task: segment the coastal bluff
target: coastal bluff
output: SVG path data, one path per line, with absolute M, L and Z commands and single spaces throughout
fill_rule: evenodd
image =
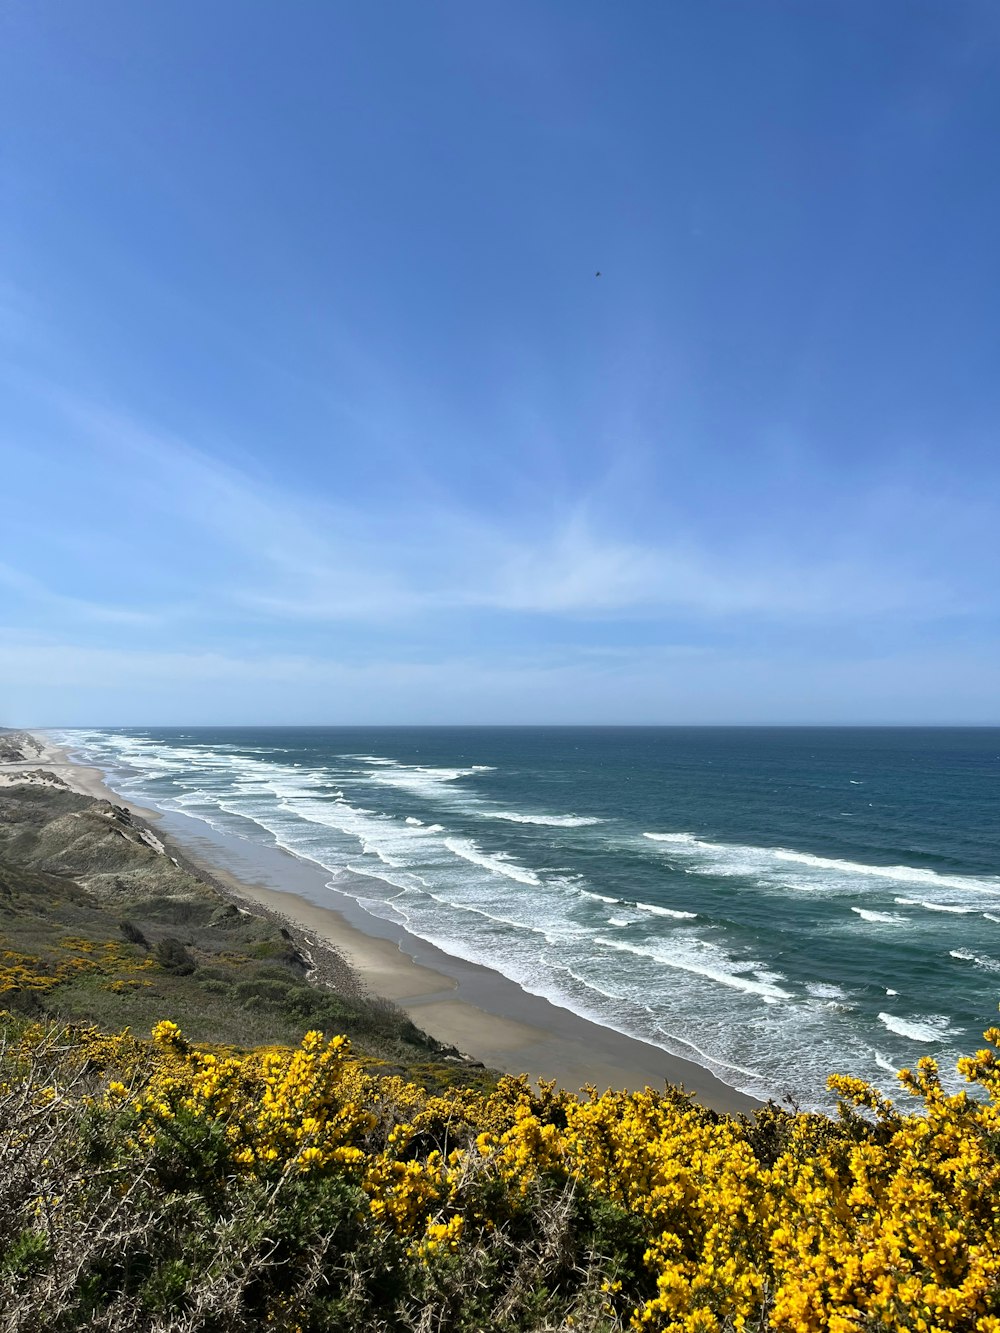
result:
M 369 993 L 337 950 L 292 925 L 264 905 L 240 900 L 163 839 L 128 807 L 72 790 L 64 776 L 32 764 L 45 754 L 42 745 L 27 733 L 0 733 L 0 934 L 3 942 L 2 1003 L 18 1015 L 97 1024 L 107 1030 L 145 1030 L 168 1014 L 199 1040 L 242 1045 L 297 1041 L 308 1025 L 341 1031 L 388 1069 L 419 1072 L 432 1081 L 450 1082 L 466 1070 L 481 1079 L 481 1066 L 423 1033 L 393 1004 Z

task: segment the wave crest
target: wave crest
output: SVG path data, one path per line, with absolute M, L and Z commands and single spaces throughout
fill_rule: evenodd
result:
M 508 811 L 477 811 L 481 817 L 522 824 L 572 828 L 589 826 L 599 824 L 605 821 L 596 817 L 568 815 L 539 815 Z

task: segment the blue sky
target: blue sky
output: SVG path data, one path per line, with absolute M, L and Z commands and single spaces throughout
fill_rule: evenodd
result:
M 4 129 L 0 231 L 0 721 L 36 725 L 249 722 L 1000 722 L 1000 174 L 1000 10 L 993 0 L 634 0 L 630 3 L 291 3 L 8 0 L 0 18 L 0 116 Z

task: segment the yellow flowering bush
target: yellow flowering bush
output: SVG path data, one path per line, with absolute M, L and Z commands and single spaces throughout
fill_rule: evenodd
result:
M 430 1326 L 459 1330 L 556 1327 L 682 1333 L 772 1330 L 776 1333 L 1000 1333 L 1000 1029 L 987 1032 L 988 1047 L 959 1063 L 969 1090 L 947 1094 L 930 1059 L 898 1075 L 910 1106 L 898 1106 L 858 1079 L 831 1078 L 842 1104 L 837 1118 L 764 1107 L 752 1117 L 722 1117 L 675 1090 L 570 1094 L 545 1083 L 535 1092 L 525 1079 L 501 1078 L 492 1091 L 430 1096 L 414 1084 L 363 1069 L 344 1039 L 308 1032 L 297 1048 L 228 1052 L 192 1047 L 173 1022 L 156 1025 L 151 1048 L 130 1038 L 78 1032 L 72 1044 L 101 1080 L 90 1110 L 107 1138 L 106 1159 L 126 1150 L 144 1163 L 157 1190 L 196 1191 L 222 1217 L 238 1197 L 261 1209 L 259 1239 L 274 1275 L 259 1311 L 263 1323 L 302 1330 L 341 1327 L 329 1311 L 351 1291 L 358 1328 L 404 1328 L 416 1307 L 438 1310 Z M 189 1292 L 194 1279 L 175 1275 L 193 1267 L 187 1249 L 168 1271 L 178 1291 Z
M 47 993 L 58 986 L 88 974 L 95 974 L 113 977 L 119 972 L 133 973 L 145 971 L 156 966 L 152 959 L 136 959 L 128 949 L 116 941 L 98 942 L 75 937 L 65 937 L 60 942 L 61 956 L 53 960 L 11 949 L 0 951 L 0 994 L 19 992 Z M 134 977 L 128 976 L 107 982 L 107 988 L 121 990 L 149 984 Z
M 154 1074 L 134 1104 L 148 1143 L 161 1125 L 180 1116 L 221 1127 L 234 1164 L 250 1170 L 270 1163 L 293 1164 L 302 1172 L 333 1164 L 359 1164 L 364 1154 L 354 1145 L 377 1121 L 359 1100 L 365 1078 L 357 1064 L 346 1060 L 350 1044 L 340 1035 L 327 1042 L 319 1032 L 308 1032 L 297 1051 L 262 1050 L 247 1056 L 222 1056 L 192 1048 L 174 1023 L 164 1020 L 153 1027 L 152 1038 L 162 1055 Z

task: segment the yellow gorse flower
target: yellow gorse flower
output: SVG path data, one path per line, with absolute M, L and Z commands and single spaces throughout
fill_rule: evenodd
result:
M 141 1087 L 114 1080 L 106 1087 L 109 1112 L 135 1116 L 137 1141 L 149 1141 L 186 1119 L 210 1120 L 224 1138 L 234 1172 L 345 1174 L 360 1190 L 373 1223 L 401 1236 L 420 1263 L 434 1264 L 506 1222 L 546 1183 L 592 1191 L 640 1225 L 649 1284 L 646 1298 L 629 1304 L 621 1280 L 610 1279 L 600 1288 L 608 1317 L 657 1333 L 718 1333 L 766 1328 L 775 1333 L 865 1333 L 869 1330 L 911 1330 L 915 1333 L 1000 1333 L 1000 1029 L 987 1032 L 989 1047 L 958 1063 L 973 1092 L 946 1093 L 931 1059 L 898 1076 L 917 1109 L 906 1113 L 861 1080 L 840 1076 L 829 1081 L 843 1102 L 839 1119 L 766 1107 L 751 1118 L 718 1116 L 675 1090 L 568 1094 L 547 1083 L 534 1093 L 526 1079 L 502 1078 L 492 1092 L 429 1096 L 413 1083 L 365 1072 L 343 1038 L 308 1032 L 297 1049 L 221 1055 L 191 1047 L 175 1023 L 156 1024 L 154 1070 Z

